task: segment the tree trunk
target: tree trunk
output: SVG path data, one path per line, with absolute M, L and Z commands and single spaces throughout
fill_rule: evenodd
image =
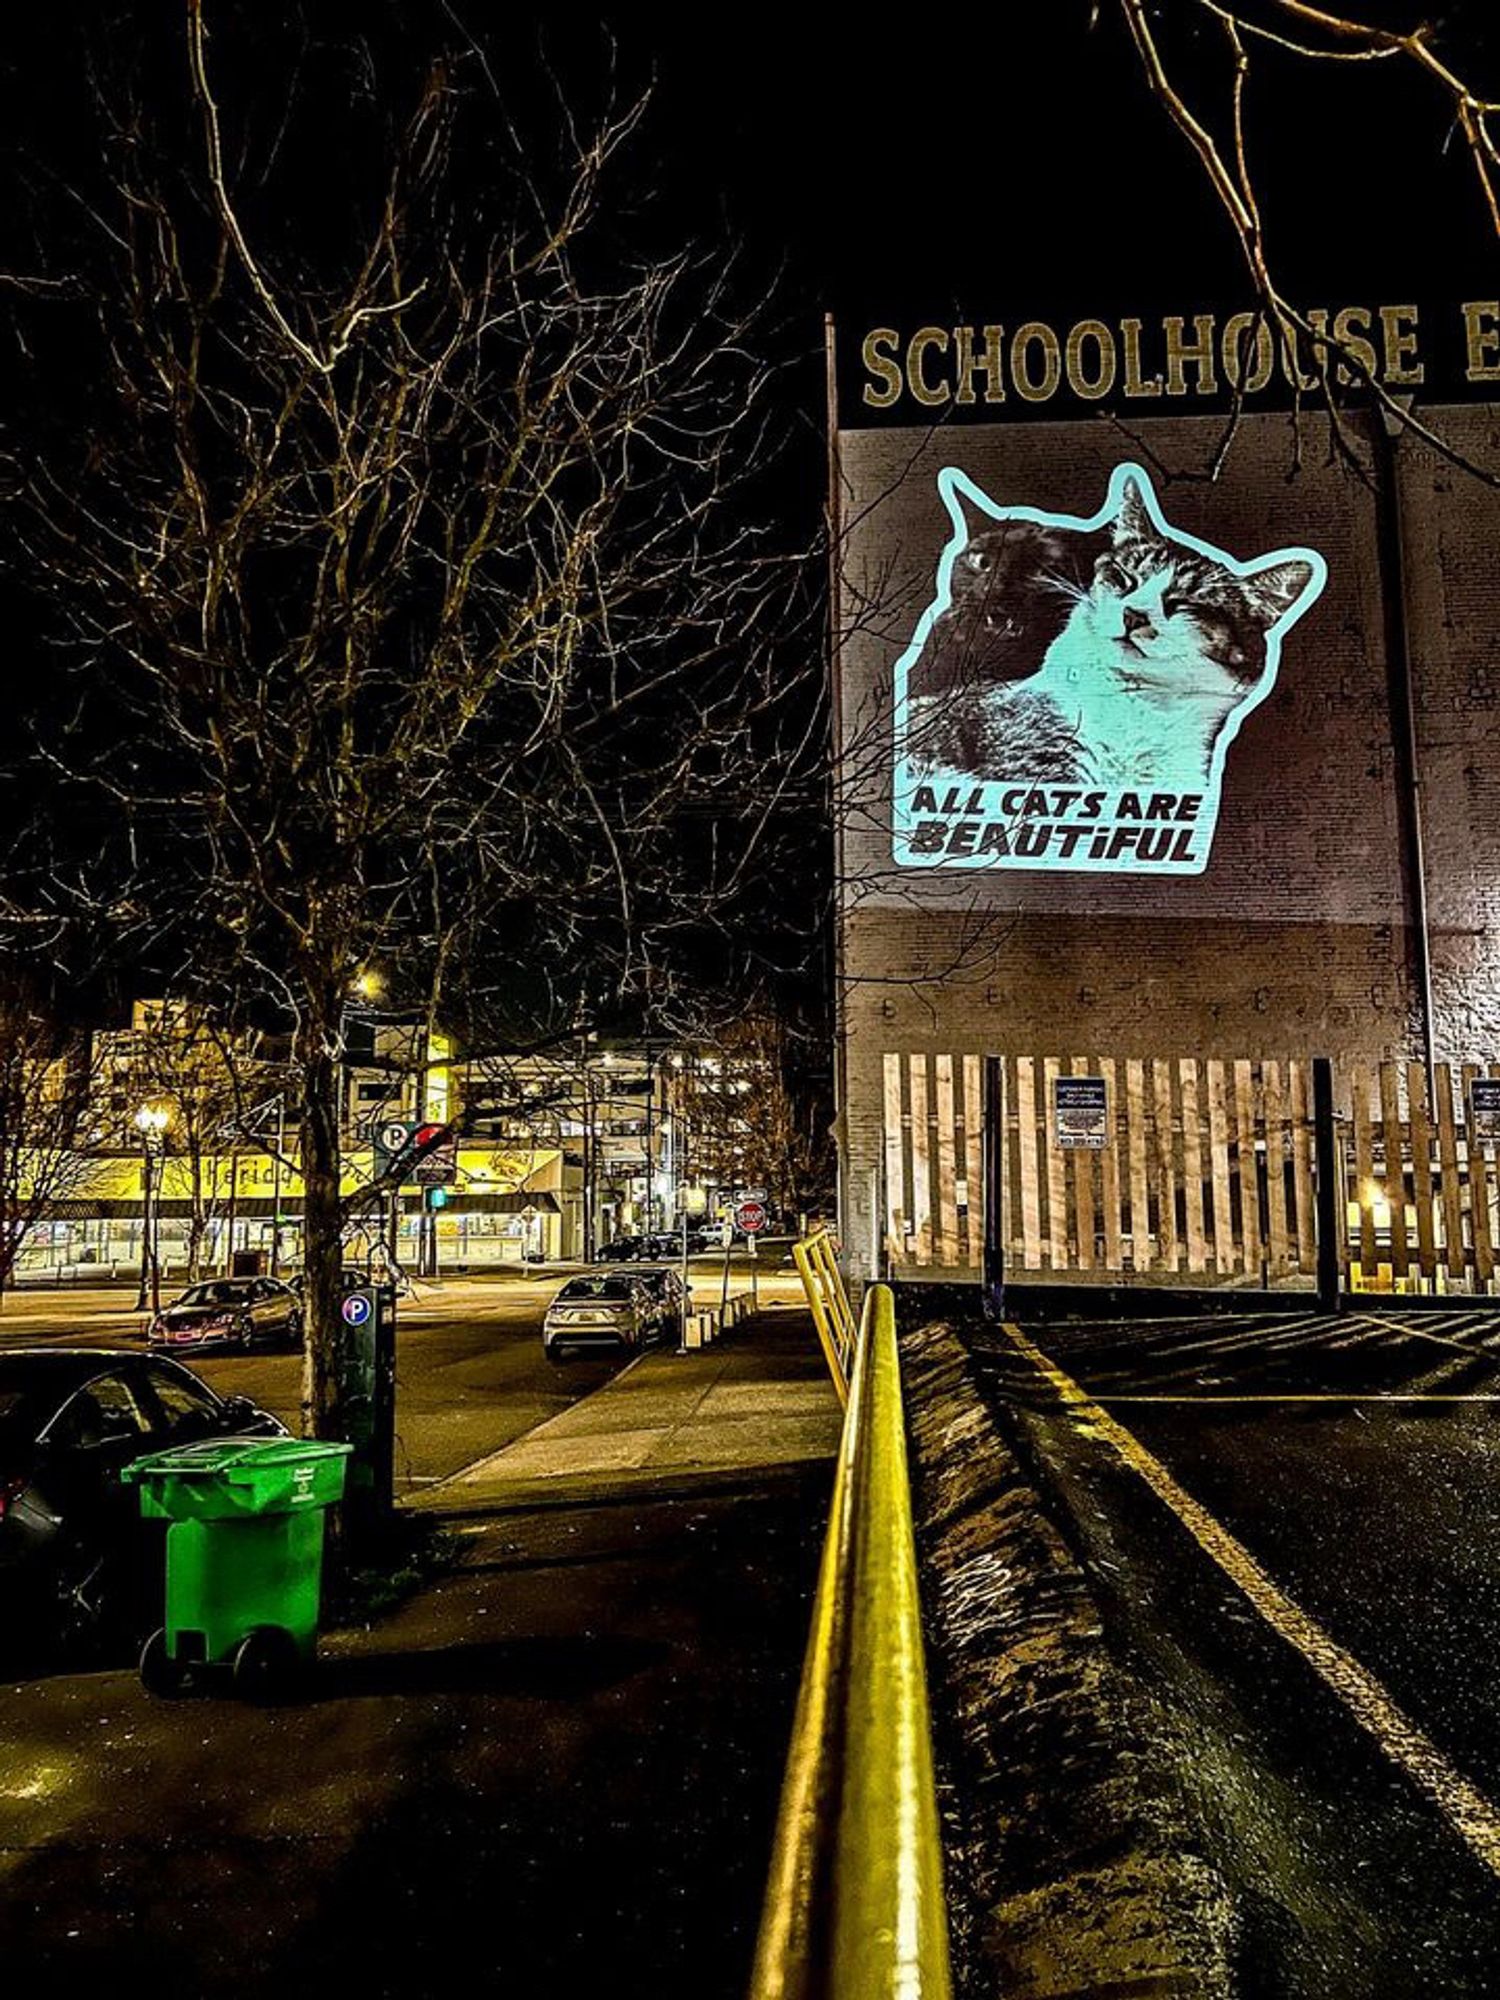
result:
M 338 1006 L 330 1010 L 310 1009 L 298 1039 L 297 1059 L 302 1081 L 301 1158 L 303 1217 L 305 1339 L 302 1390 L 302 1427 L 304 1436 L 335 1439 L 347 1438 L 339 1371 L 341 1343 L 341 1238 L 339 1113 Z

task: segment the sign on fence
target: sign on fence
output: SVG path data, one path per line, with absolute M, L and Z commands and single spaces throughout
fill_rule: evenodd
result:
M 1102 1150 L 1107 1144 L 1108 1099 L 1106 1082 L 1104 1077 L 1058 1077 L 1054 1081 L 1054 1132 L 1056 1145 L 1065 1150 L 1081 1149 Z
M 1480 1143 L 1493 1143 L 1500 1140 L 1500 1078 L 1474 1077 L 1470 1083 L 1471 1139 Z

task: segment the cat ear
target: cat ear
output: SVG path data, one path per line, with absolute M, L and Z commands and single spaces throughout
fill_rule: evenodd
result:
M 1157 533 L 1141 484 L 1135 476 L 1128 476 L 1122 484 L 1119 505 L 1113 522 L 1114 538 L 1119 541 L 1154 537 Z
M 1269 627 L 1293 608 L 1313 581 L 1313 566 L 1305 560 L 1290 559 L 1254 573 L 1245 580 L 1254 605 L 1262 621 Z

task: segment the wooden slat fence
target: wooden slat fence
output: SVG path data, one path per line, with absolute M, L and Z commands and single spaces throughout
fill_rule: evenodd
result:
M 1338 1106 L 1343 1132 L 1348 1224 L 1344 1253 L 1346 1280 L 1352 1290 L 1495 1293 L 1500 1262 L 1500 1191 L 1495 1142 L 1475 1137 L 1470 1114 L 1471 1087 L 1475 1077 L 1500 1077 L 1500 1066 L 1435 1064 L 1436 1106 L 1432 1105 L 1425 1068 L 1419 1063 L 1348 1065 L 1339 1079 Z
M 1063 1274 L 1089 1279 L 1302 1286 L 1316 1278 L 1310 1073 L 1304 1061 L 1008 1055 L 1002 1058 L 1005 1108 L 1003 1212 L 1007 1271 L 1016 1276 Z M 982 1056 L 892 1053 L 884 1058 L 886 1237 L 894 1275 L 975 1276 L 983 1263 L 983 1200 L 981 1170 Z M 1065 1150 L 1055 1142 L 1053 1085 L 1060 1076 L 1103 1078 L 1107 1100 L 1107 1143 L 1099 1151 Z

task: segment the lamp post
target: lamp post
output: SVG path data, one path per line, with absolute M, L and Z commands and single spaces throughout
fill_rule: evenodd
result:
M 142 1257 L 136 1311 L 150 1310 L 154 1315 L 160 1311 L 160 1278 L 157 1239 L 158 1202 L 154 1190 L 153 1164 L 160 1148 L 162 1136 L 170 1120 L 170 1112 L 162 1106 L 144 1105 L 136 1112 L 134 1121 L 141 1134 L 143 1160 Z

